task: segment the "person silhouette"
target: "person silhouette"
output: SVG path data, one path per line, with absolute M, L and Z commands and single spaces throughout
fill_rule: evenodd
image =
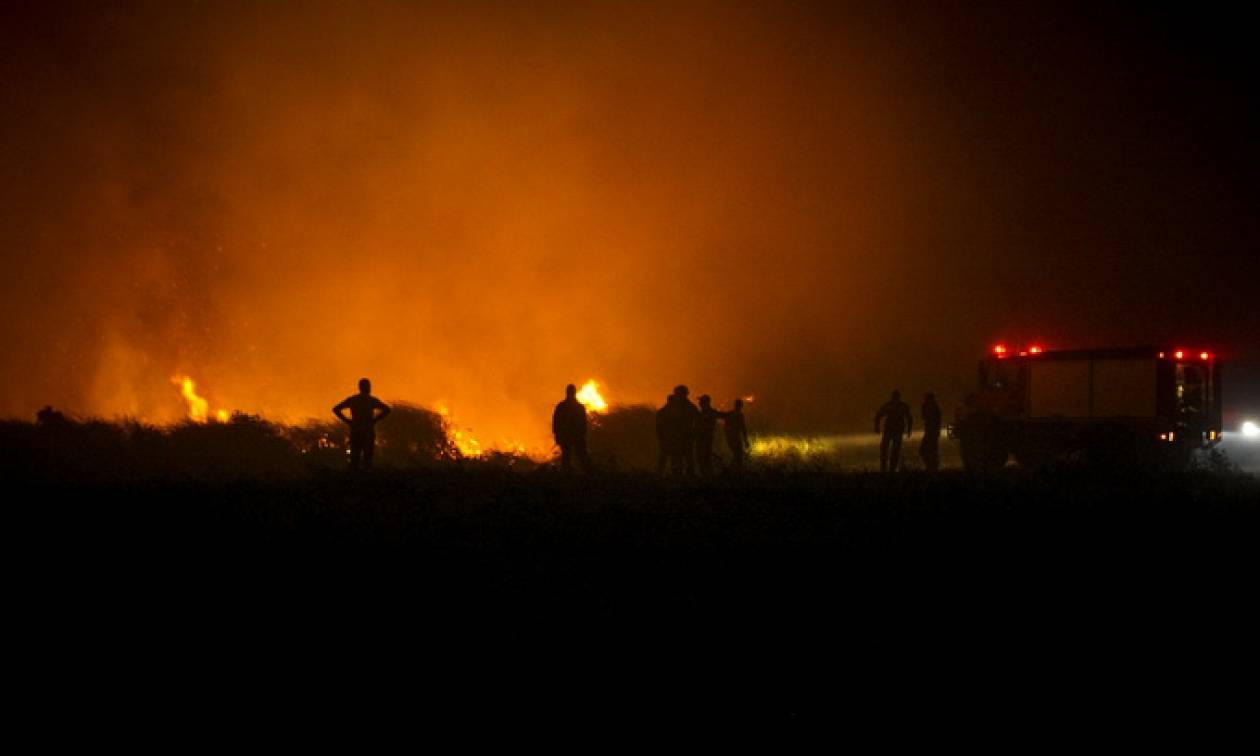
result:
M 921 416 L 923 424 L 922 436 L 919 448 L 919 455 L 922 460 L 926 471 L 933 473 L 939 469 L 939 440 L 941 424 L 941 411 L 933 392 L 927 392 L 921 406 Z
M 667 461 L 671 458 L 670 428 L 671 416 L 674 410 L 672 404 L 676 399 L 675 395 L 671 394 L 666 397 L 665 404 L 656 412 L 656 434 L 658 442 L 658 453 L 657 472 L 658 476 L 664 474 Z
M 349 465 L 351 469 L 371 469 L 373 460 L 375 439 L 375 424 L 390 414 L 391 408 L 371 394 L 371 381 L 363 377 L 358 383 L 359 393 L 348 397 L 332 408 L 332 412 L 343 422 L 350 426 L 350 454 Z M 347 409 L 351 410 L 348 418 L 345 413 Z
M 881 419 L 883 423 L 882 437 L 880 444 L 880 472 L 898 471 L 902 435 L 910 437 L 912 428 L 912 417 L 908 406 L 901 400 L 899 390 L 894 390 L 889 401 L 880 407 L 875 418 L 875 433 L 881 432 Z
M 732 454 L 732 467 L 737 472 L 742 472 L 746 450 L 750 446 L 743 411 L 743 400 L 738 398 L 734 400 L 732 411 L 722 413 L 726 443 Z
M 702 476 L 712 475 L 714 452 L 713 448 L 717 422 L 721 415 L 711 404 L 711 398 L 708 394 L 699 396 L 699 407 L 694 424 L 694 449 L 699 471 Z
M 695 458 L 694 437 L 697 418 L 699 412 L 695 405 L 688 399 L 689 389 L 684 385 L 678 385 L 657 415 L 658 438 L 661 444 L 662 456 L 669 458 L 671 473 L 693 475 L 695 470 Z
M 571 468 L 572 458 L 576 455 L 584 471 L 590 471 L 590 460 L 586 448 L 587 418 L 585 406 L 576 399 L 577 387 L 573 384 L 568 384 L 565 390 L 565 399 L 555 406 L 552 421 L 552 429 L 556 444 L 560 446 L 562 467 L 566 470 Z

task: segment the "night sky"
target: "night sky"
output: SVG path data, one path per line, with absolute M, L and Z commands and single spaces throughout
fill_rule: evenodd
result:
M 1155 344 L 1213 349 L 1227 361 L 1227 424 L 1260 413 L 1259 146 L 1252 28 L 1226 7 L 1039 4 L 627 3 L 172 2 L 6 3 L 0 9 L 1 151 L 0 414 L 28 419 L 47 403 L 77 414 L 174 420 L 184 408 L 171 376 L 192 375 L 214 404 L 288 420 L 322 415 L 366 374 L 384 399 L 446 404 L 487 439 L 540 439 L 565 383 L 600 378 L 613 401 L 658 403 L 680 381 L 725 403 L 751 393 L 758 423 L 787 430 L 861 430 L 892 387 L 914 398 L 935 389 L 948 407 L 972 387 L 976 362 L 995 341 L 1073 347 Z

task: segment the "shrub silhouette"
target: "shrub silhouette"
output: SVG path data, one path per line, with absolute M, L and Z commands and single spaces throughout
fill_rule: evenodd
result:
M 121 480 L 179 477 L 212 478 L 252 476 L 285 477 L 302 471 L 300 451 L 286 438 L 282 427 L 253 416 L 237 414 L 227 423 L 196 424 L 189 422 L 162 428 L 127 419 L 113 423 L 93 419 L 82 421 L 65 418 L 34 424 L 11 422 L 0 425 L 0 446 L 7 460 L 35 475 L 49 479 L 70 480 L 86 479 Z
M 187 422 L 174 426 L 165 432 L 165 451 L 170 469 L 175 472 L 195 476 L 289 476 L 303 471 L 300 454 L 285 436 L 281 426 L 251 415 L 237 413 L 226 423 L 199 424 Z M 137 438 L 152 443 L 141 431 Z
M 436 412 L 404 402 L 390 402 L 392 413 L 376 426 L 376 442 L 375 465 L 406 467 L 426 466 L 442 460 L 458 459 L 460 455 L 451 438 L 451 429 L 448 422 Z M 302 454 L 309 466 L 329 468 L 346 466 L 349 437 L 349 427 L 334 419 L 287 427 L 283 432 L 290 444 Z
M 619 405 L 611 408 L 606 413 L 589 416 L 587 447 L 595 464 L 603 469 L 655 470 L 658 454 L 658 445 L 655 430 L 656 409 L 646 405 Z
M 451 438 L 449 423 L 438 413 L 419 406 L 401 402 L 393 402 L 390 416 L 376 426 L 377 444 L 376 459 L 383 464 L 401 466 L 412 466 L 430 464 L 439 460 L 456 458 L 460 455 Z

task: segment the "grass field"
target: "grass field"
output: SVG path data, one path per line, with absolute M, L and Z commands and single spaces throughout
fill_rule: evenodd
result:
M 810 669 L 824 649 L 846 648 L 864 659 L 929 655 L 938 662 L 963 648 L 1023 654 L 1035 646 L 1046 659 L 1098 651 L 1106 643 L 1145 649 L 1243 632 L 1251 625 L 1260 519 L 1260 479 L 1225 466 L 1169 473 L 1005 469 L 984 478 L 953 470 L 882 475 L 858 469 L 871 460 L 870 439 L 840 439 L 817 453 L 764 455 L 745 476 L 676 480 L 624 468 L 582 476 L 505 455 L 478 459 L 448 457 L 384 456 L 382 469 L 356 474 L 342 469 L 339 449 L 313 455 L 295 446 L 287 430 L 251 421 L 230 426 L 156 429 L 91 426 L 51 429 L 13 423 L 3 428 L 10 536 L 23 615 L 53 620 L 53 637 L 82 628 L 182 627 L 232 635 L 284 618 L 287 645 L 309 636 L 334 644 L 329 628 L 373 627 L 388 648 L 440 631 L 456 646 L 475 637 L 479 655 L 539 633 L 569 649 L 595 644 L 597 655 L 659 646 L 742 671 L 754 656 L 772 668 Z
M 654 445 L 643 442 L 644 419 L 592 431 L 593 474 L 566 474 L 551 463 L 505 453 L 465 458 L 447 441 L 438 418 L 416 413 L 382 438 L 376 471 L 351 473 L 335 426 L 284 427 L 245 417 L 226 424 L 157 428 L 134 424 L 0 425 L 15 615 L 72 664 L 63 677 L 115 656 L 186 660 L 188 653 L 270 666 L 278 655 L 295 654 L 303 664 L 345 654 L 392 669 L 402 656 L 417 655 L 422 676 L 444 665 L 472 687 L 528 660 L 531 679 L 550 679 L 563 665 L 597 678 L 570 692 L 647 687 L 650 701 L 671 700 L 685 711 L 727 695 L 781 712 L 818 706 L 814 691 L 852 683 L 894 698 L 926 673 L 946 700 L 958 681 L 986 680 L 994 698 L 1050 680 L 1076 687 L 1102 672 L 1164 696 L 1170 681 L 1202 668 L 1233 670 L 1257 631 L 1253 609 L 1260 564 L 1260 479 L 1218 458 L 1179 472 L 1004 468 L 982 478 L 959 470 L 955 444 L 942 441 L 943 470 L 933 477 L 920 470 L 916 436 L 904 445 L 905 471 L 879 475 L 876 435 L 757 438 L 748 473 L 703 480 L 656 477 Z M 102 674 L 106 680 L 132 674 L 126 666 Z M 1236 437 L 1225 448 L 1248 450 Z M 672 687 L 680 675 L 693 687 Z

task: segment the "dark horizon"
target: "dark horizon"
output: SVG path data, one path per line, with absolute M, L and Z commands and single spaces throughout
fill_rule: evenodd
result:
M 1195 11 L 1115 5 L 979 6 L 948 10 L 929 4 L 592 4 L 172 3 L 5 4 L 0 60 L 6 86 L 0 234 L 4 257 L 0 415 L 28 418 L 46 403 L 76 413 L 171 419 L 184 411 L 173 376 L 191 375 L 216 405 L 287 419 L 318 415 L 369 374 L 384 397 L 445 404 L 490 442 L 546 432 L 546 416 L 564 384 L 598 378 L 613 402 L 656 403 L 679 381 L 722 402 L 751 393 L 765 421 L 796 431 L 861 430 L 893 387 L 912 399 L 934 389 L 946 410 L 971 387 L 976 363 L 995 341 L 1063 348 L 1157 344 L 1214 351 L 1226 362 L 1226 425 L 1260 414 L 1260 318 L 1255 305 L 1260 235 L 1260 146 L 1247 26 L 1223 6 Z

